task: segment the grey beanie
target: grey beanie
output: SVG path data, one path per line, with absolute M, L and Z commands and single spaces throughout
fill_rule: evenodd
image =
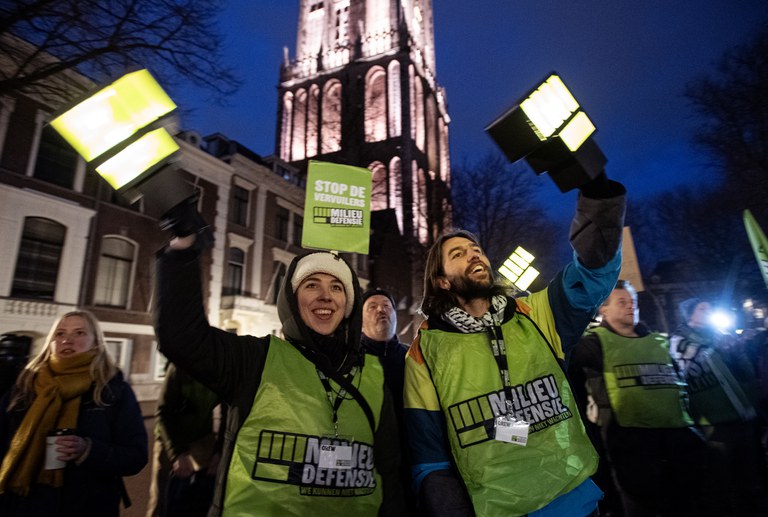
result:
M 692 316 L 696 308 L 699 304 L 704 302 L 706 300 L 696 297 L 691 298 L 687 299 L 680 303 L 679 306 L 680 313 L 684 323 L 688 322 Z

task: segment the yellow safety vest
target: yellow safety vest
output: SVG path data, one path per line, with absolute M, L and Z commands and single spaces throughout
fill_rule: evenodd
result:
M 624 427 L 657 428 L 678 428 L 691 426 L 693 422 L 685 407 L 685 384 L 676 371 L 669 354 L 669 340 L 660 334 L 649 334 L 643 337 L 629 338 L 621 336 L 603 327 L 598 327 L 592 330 L 599 338 L 603 353 L 604 376 L 606 389 L 614 416 L 619 424 Z
M 525 419 L 530 425 L 527 446 L 521 446 L 494 440 L 494 415 L 500 411 L 506 412 L 505 395 L 498 367 L 490 348 L 488 335 L 484 333 L 466 334 L 429 329 L 421 331 L 420 342 L 421 351 L 430 371 L 445 416 L 452 453 L 478 515 L 524 515 L 538 509 L 580 485 L 596 470 L 598 457 L 585 432 L 568 382 L 550 347 L 531 320 L 519 313 L 502 325 L 511 385 L 513 411 L 517 417 Z
M 238 433 L 228 471 L 223 511 L 223 516 L 316 515 L 367 516 L 376 515 L 382 500 L 381 478 L 374 465 L 374 435 L 365 414 L 357 402 L 348 394 L 337 410 L 339 440 L 335 438 L 331 403 L 314 365 L 290 344 L 272 336 L 261 381 L 250 412 Z M 368 402 L 378 424 L 383 401 L 384 377 L 379 361 L 369 361 L 356 374 L 352 381 Z M 319 466 L 321 450 L 330 445 L 352 446 L 351 468 L 323 468 Z M 333 391 L 338 392 L 339 386 L 329 379 Z

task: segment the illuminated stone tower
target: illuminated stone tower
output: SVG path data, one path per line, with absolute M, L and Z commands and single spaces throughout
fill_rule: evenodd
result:
M 276 154 L 305 172 L 307 161 L 313 159 L 366 167 L 373 172 L 372 209 L 393 214 L 410 256 L 422 259 L 411 262 L 416 270 L 423 259 L 424 249 L 450 222 L 448 116 L 444 90 L 436 83 L 433 22 L 431 0 L 301 0 L 295 60 L 290 60 L 286 50 L 280 78 Z M 377 269 L 372 267 L 372 281 L 387 284 L 387 279 L 376 278 Z M 408 291 L 419 292 L 421 285 L 415 285 Z M 401 248 L 401 277 L 404 256 Z

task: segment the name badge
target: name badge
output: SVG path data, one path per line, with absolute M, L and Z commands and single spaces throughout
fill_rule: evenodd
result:
M 495 421 L 495 440 L 522 446 L 527 445 L 530 424 L 526 421 L 517 419 L 513 416 L 508 414 L 497 417 Z
M 319 468 L 336 469 L 348 469 L 352 467 L 352 447 L 345 445 L 321 445 L 318 466 Z

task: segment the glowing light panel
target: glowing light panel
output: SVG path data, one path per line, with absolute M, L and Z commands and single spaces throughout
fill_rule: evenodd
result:
M 539 271 L 530 266 L 535 257 L 531 254 L 521 247 L 517 247 L 507 260 L 506 259 L 499 269 L 500 274 L 512 282 L 520 290 L 525 291 L 539 274 Z
M 148 133 L 137 140 L 117 154 L 97 167 L 96 170 L 113 188 L 118 189 L 126 185 L 138 177 L 144 172 L 179 150 L 179 147 L 169 133 L 164 128 L 159 128 Z
M 127 74 L 53 120 L 51 124 L 86 161 L 90 161 L 106 152 L 146 126 L 174 110 L 176 106 L 146 69 Z
M 555 132 L 579 107 L 578 103 L 562 81 L 557 75 L 552 75 L 532 94 L 519 105 L 533 125 L 538 137 L 543 141 L 552 136 Z
M 578 112 L 566 125 L 558 134 L 571 152 L 575 152 L 588 137 L 595 131 L 595 127 L 584 112 Z

